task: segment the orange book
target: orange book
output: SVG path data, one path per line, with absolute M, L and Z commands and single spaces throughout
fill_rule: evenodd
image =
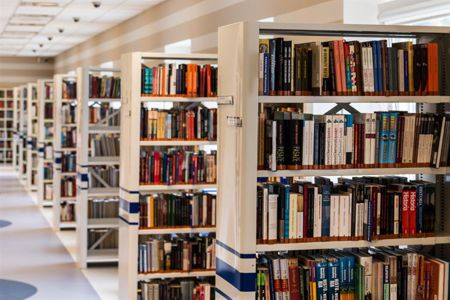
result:
M 208 65 L 206 65 L 206 97 L 210 97 L 212 96 L 211 89 L 211 67 L 208 63 Z
M 191 96 L 192 86 L 192 64 L 188 64 L 187 66 L 186 83 L 186 90 L 187 96 Z
M 192 78 L 193 83 L 192 92 L 193 96 L 198 96 L 197 93 L 198 85 L 197 87 L 197 82 L 198 74 L 197 65 L 194 64 L 192 67 L 193 69 L 193 73 Z

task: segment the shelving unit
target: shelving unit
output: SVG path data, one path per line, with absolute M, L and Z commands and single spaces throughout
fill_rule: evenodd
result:
M 38 199 L 40 205 L 46 207 L 52 206 L 53 202 L 53 154 L 53 148 L 54 128 L 53 119 L 54 113 L 53 80 L 48 79 L 46 80 L 37 80 L 38 102 L 38 136 L 37 140 L 38 146 L 38 169 L 37 174 L 38 181 L 37 183 Z
M 14 104 L 13 117 L 13 145 L 12 149 L 13 153 L 12 161 L 13 169 L 19 174 L 20 167 L 19 163 L 20 159 L 19 158 L 21 143 L 20 120 L 21 90 L 18 86 L 13 89 L 13 100 Z
M 33 192 L 37 190 L 37 185 L 38 153 L 37 148 L 38 126 L 38 107 L 37 84 L 35 83 L 27 83 L 27 112 L 28 110 L 27 119 L 27 154 L 26 158 L 27 162 L 27 186 L 28 190 Z
M 13 134 L 14 128 L 13 124 L 14 102 L 13 89 L 0 89 L 0 150 L 0 165 L 4 167 L 8 167 L 12 166 L 13 154 Z
M 120 162 L 119 156 L 94 156 L 90 148 L 92 139 L 101 136 L 118 137 L 120 133 L 120 126 L 108 126 L 108 119 L 115 116 L 109 115 L 95 124 L 90 123 L 91 114 L 90 109 L 106 104 L 116 109 L 114 115 L 120 115 L 120 98 L 91 98 L 90 93 L 92 91 L 90 75 L 120 77 L 120 70 L 108 68 L 85 68 L 79 67 L 77 71 L 77 149 L 77 175 L 77 233 L 78 263 L 81 268 L 87 268 L 89 263 L 113 263 L 118 261 L 118 249 L 98 249 L 102 240 L 118 234 L 118 214 L 113 218 L 90 218 L 90 204 L 95 201 L 113 199 L 118 203 L 119 187 L 112 187 L 105 183 L 104 187 L 92 187 L 91 178 L 101 177 L 95 168 L 104 166 L 111 167 L 119 166 Z M 95 241 L 90 241 L 88 231 L 101 230 L 101 236 Z
M 257 252 L 347 248 L 379 246 L 417 245 L 434 245 L 436 250 L 442 254 L 450 253 L 448 246 L 450 242 L 450 222 L 448 215 L 450 204 L 445 198 L 446 180 L 450 168 L 394 168 L 310 170 L 257 171 L 258 135 L 258 108 L 264 104 L 280 104 L 289 103 L 304 104 L 304 112 L 310 103 L 394 103 L 398 102 L 415 103 L 421 111 L 431 110 L 441 112 L 447 110 L 450 99 L 446 75 L 450 68 L 448 52 L 441 51 L 443 66 L 441 82 L 443 96 L 368 96 L 355 97 L 337 96 L 258 96 L 259 67 L 258 54 L 259 37 L 264 36 L 288 36 L 294 40 L 311 41 L 344 37 L 386 38 L 415 38 L 419 41 L 438 40 L 441 44 L 440 49 L 447 49 L 450 41 L 447 29 L 432 27 L 391 26 L 325 24 L 321 25 L 240 22 L 219 28 L 219 95 L 228 95 L 233 97 L 233 104 L 222 107 L 219 111 L 219 131 L 218 184 L 217 257 L 216 295 L 228 299 L 254 299 L 256 286 L 256 256 Z M 315 176 L 388 175 L 386 174 L 416 174 L 420 178 L 425 175 L 434 176 L 436 183 L 436 235 L 431 237 L 377 240 L 372 242 L 362 241 L 343 241 L 265 244 L 257 244 L 256 238 L 257 190 L 257 177 Z
M 28 123 L 28 116 L 27 112 L 28 112 L 27 98 L 28 90 L 27 85 L 23 85 L 19 87 L 20 91 L 18 100 L 19 100 L 18 110 L 19 128 L 19 178 L 24 186 L 26 186 L 27 180 L 27 170 L 29 166 L 27 159 L 27 153 L 28 145 L 27 147 L 28 133 L 27 127 Z
M 175 104 L 209 102 L 218 102 L 218 97 L 178 97 L 172 96 L 164 97 L 156 96 L 149 97 L 141 95 L 141 64 L 145 62 L 152 66 L 156 66 L 161 63 L 173 62 L 194 63 L 206 63 L 217 64 L 217 55 L 209 54 L 177 54 L 153 53 L 131 53 L 123 55 L 121 60 L 122 76 L 121 140 L 120 145 L 121 152 L 120 161 L 121 169 L 120 176 L 119 237 L 119 299 L 128 300 L 137 299 L 138 281 L 166 278 L 180 278 L 211 277 L 215 275 L 215 270 L 193 270 L 189 272 L 167 271 L 143 274 L 138 274 L 138 252 L 139 238 L 145 235 L 157 236 L 167 234 L 185 234 L 214 233 L 216 228 L 188 228 L 190 227 L 139 229 L 139 210 L 140 196 L 157 192 L 166 193 L 171 191 L 190 190 L 198 191 L 217 188 L 215 184 L 182 185 L 140 185 L 139 171 L 140 167 L 140 154 L 142 149 L 158 147 L 179 147 L 186 146 L 199 147 L 207 145 L 215 145 L 217 142 L 203 141 L 141 141 L 140 137 L 141 119 L 141 105 L 144 103 L 166 108 Z
M 76 190 L 74 187 L 75 195 L 69 197 L 62 195 L 61 183 L 69 179 L 74 181 L 76 178 L 76 174 L 75 170 L 68 172 L 67 170 L 63 170 L 63 160 L 66 155 L 76 155 L 76 148 L 72 147 L 64 147 L 62 143 L 62 136 L 63 128 L 68 127 L 63 117 L 63 107 L 66 106 L 77 107 L 77 101 L 76 97 L 68 99 L 65 94 L 64 96 L 63 81 L 76 82 L 76 76 L 56 74 L 53 79 L 54 117 L 53 115 L 54 124 L 53 153 L 54 153 L 53 174 L 53 226 L 55 230 L 64 229 L 76 229 L 76 212 L 75 215 L 75 220 L 62 221 L 61 219 L 62 207 L 66 205 L 75 205 L 76 201 Z M 70 128 L 76 129 L 76 124 L 70 123 Z

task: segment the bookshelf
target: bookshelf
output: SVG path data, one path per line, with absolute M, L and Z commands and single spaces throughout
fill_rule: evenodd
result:
M 95 149 L 94 139 L 120 139 L 120 123 L 114 123 L 120 117 L 120 85 L 116 89 L 119 93 L 110 96 L 104 95 L 96 95 L 95 86 L 103 86 L 105 90 L 113 89 L 113 84 L 106 83 L 113 78 L 120 78 L 120 69 L 78 67 L 77 72 L 77 201 L 77 229 L 78 263 L 81 268 L 86 268 L 91 263 L 118 263 L 118 249 L 114 243 L 104 246 L 106 240 L 117 240 L 119 222 L 118 215 L 118 198 L 119 194 L 118 179 L 118 173 L 120 161 L 119 155 L 107 155 L 113 153 L 96 153 L 99 149 Z M 116 170 L 117 180 L 117 186 L 112 186 L 111 178 L 104 178 L 101 172 L 106 170 Z M 94 83 L 94 78 L 101 78 L 101 84 Z M 100 207 L 105 207 L 104 212 L 99 212 L 103 208 L 96 208 L 96 204 Z M 98 184 L 98 178 L 105 179 Z
M 27 86 L 27 126 L 27 184 L 29 191 L 37 191 L 37 185 L 38 153 L 37 149 L 38 123 L 38 107 L 37 84 L 35 83 L 28 83 Z
M 13 100 L 14 104 L 13 117 L 13 153 L 12 162 L 13 168 L 18 174 L 19 172 L 19 157 L 21 141 L 20 128 L 20 104 L 21 90 L 18 86 L 13 89 Z
M 7 167 L 12 166 L 13 152 L 13 131 L 14 129 L 13 124 L 14 102 L 13 89 L 0 89 L 0 129 L 0 135 L 1 133 L 0 142 L 0 146 L 1 150 L 0 155 L 0 162 L 2 166 Z
M 53 80 L 47 79 L 37 80 L 37 88 L 38 98 L 37 102 L 38 110 L 38 131 L 37 142 L 38 148 L 37 191 L 39 204 L 44 207 L 50 207 L 53 203 L 53 149 L 54 113 Z
M 183 97 L 173 95 L 169 96 L 147 96 L 141 93 L 141 65 L 144 64 L 150 68 L 167 63 L 187 64 L 192 63 L 217 65 L 217 56 L 213 54 L 188 54 L 142 53 L 134 53 L 124 54 L 121 59 L 122 79 L 122 91 L 120 157 L 121 172 L 120 176 L 119 237 L 119 299 L 138 299 L 138 282 L 169 278 L 211 278 L 215 276 L 215 269 L 193 269 L 188 272 L 177 271 L 157 271 L 149 273 L 139 273 L 138 264 L 139 245 L 146 239 L 151 238 L 167 240 L 169 235 L 180 235 L 197 236 L 201 234 L 209 237 L 215 233 L 215 226 L 203 227 L 202 228 L 187 226 L 140 228 L 140 198 L 152 195 L 169 195 L 175 192 L 179 193 L 184 191 L 199 192 L 205 190 L 215 190 L 216 186 L 215 182 L 204 184 L 141 184 L 139 172 L 141 156 L 143 151 L 163 150 L 168 148 L 201 150 L 205 147 L 216 147 L 216 140 L 177 140 L 167 139 L 141 140 L 141 117 L 142 109 L 169 109 L 173 108 L 187 109 L 209 103 L 207 107 L 217 107 L 218 97 Z
M 449 91 L 445 76 L 449 68 L 447 53 L 441 52 L 443 65 L 441 83 L 441 96 L 259 96 L 258 86 L 259 74 L 258 47 L 260 38 L 284 37 L 299 42 L 320 41 L 338 39 L 342 37 L 381 38 L 414 38 L 420 41 L 438 40 L 443 49 L 447 47 L 449 40 L 448 32 L 443 28 L 429 27 L 354 25 L 329 24 L 320 25 L 241 22 L 219 28 L 219 95 L 232 95 L 234 104 L 222 107 L 219 112 L 218 178 L 217 262 L 216 295 L 228 299 L 254 299 L 256 290 L 256 265 L 257 253 L 364 247 L 410 245 L 432 245 L 440 255 L 448 253 L 448 245 L 450 241 L 450 224 L 448 220 L 449 202 L 445 201 L 446 177 L 450 168 L 375 168 L 283 170 L 272 171 L 258 170 L 258 111 L 263 105 L 284 104 L 294 104 L 303 105 L 303 112 L 309 112 L 310 104 L 323 103 L 334 103 L 338 105 L 357 103 L 414 103 L 418 111 L 444 112 L 450 102 Z M 433 236 L 376 240 L 369 242 L 365 240 L 351 241 L 294 242 L 258 244 L 256 239 L 257 229 L 257 182 L 259 177 L 279 177 L 388 175 L 391 174 L 416 174 L 417 179 L 430 178 L 436 182 L 436 232 Z
M 19 178 L 26 187 L 27 179 L 27 170 L 29 166 L 27 159 L 27 140 L 28 132 L 27 128 L 28 116 L 27 114 L 28 110 L 27 99 L 28 90 L 27 85 L 23 85 L 19 87 L 20 92 L 19 93 L 19 103 L 18 107 L 19 111 L 19 133 L 20 137 L 19 146 Z
M 53 149 L 54 153 L 53 174 L 53 226 L 56 230 L 63 229 L 76 229 L 76 213 L 75 209 L 76 199 L 76 167 L 75 162 L 76 148 L 70 135 L 76 128 L 76 119 L 74 115 L 76 110 L 77 103 L 76 92 L 76 75 L 56 74 L 53 79 L 53 91 L 54 107 L 53 124 L 54 128 Z

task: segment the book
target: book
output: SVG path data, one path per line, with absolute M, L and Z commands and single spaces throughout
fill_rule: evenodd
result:
M 96 76 L 89 73 L 89 98 L 121 98 L 121 78 L 113 76 Z

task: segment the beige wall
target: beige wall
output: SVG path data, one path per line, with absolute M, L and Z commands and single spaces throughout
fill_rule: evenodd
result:
M 37 58 L 33 57 L 0 57 L 0 88 L 5 88 L 14 87 L 25 83 L 37 81 L 39 79 L 52 78 L 54 69 L 53 59 L 47 59 L 49 62 L 40 61 L 39 63 Z
M 216 51 L 217 43 L 217 28 L 224 25 L 244 20 L 252 21 L 275 16 L 277 21 L 301 22 L 308 23 L 335 22 L 343 22 L 343 0 L 168 0 L 131 19 L 112 28 L 57 56 L 55 60 L 55 72 L 60 73 L 67 72 L 79 66 L 99 65 L 104 62 L 111 61 L 118 61 L 123 53 L 138 51 L 163 50 L 165 45 L 188 39 L 191 39 L 193 52 L 207 52 Z

